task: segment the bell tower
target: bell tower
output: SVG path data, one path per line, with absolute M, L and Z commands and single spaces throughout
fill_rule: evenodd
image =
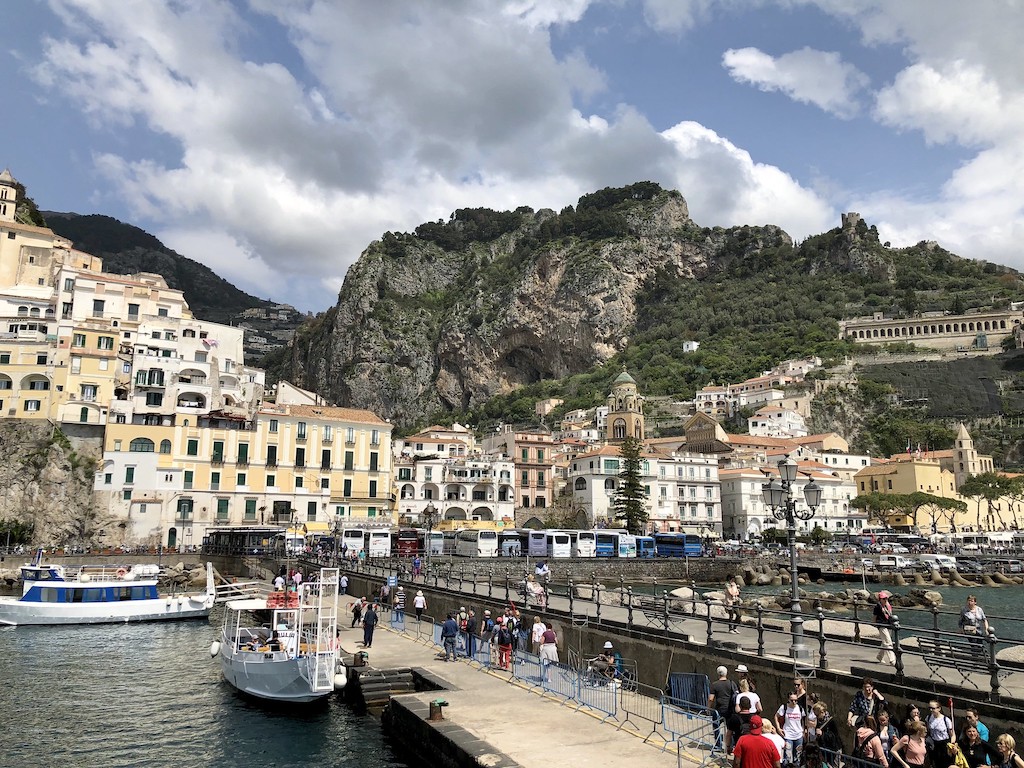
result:
M 8 169 L 4 169 L 0 174 L 0 222 L 6 221 L 11 222 L 15 221 L 15 217 L 17 202 L 17 183 Z
M 608 443 L 620 443 L 628 437 L 633 437 L 641 441 L 645 440 L 645 425 L 643 407 L 645 398 L 638 393 L 636 381 L 627 373 L 624 367 L 613 383 L 611 392 L 606 401 L 608 412 L 605 438 Z

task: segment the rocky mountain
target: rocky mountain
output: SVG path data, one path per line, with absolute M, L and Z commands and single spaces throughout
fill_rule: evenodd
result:
M 183 291 L 186 300 L 195 316 L 201 319 L 224 324 L 245 325 L 252 330 L 246 336 L 246 354 L 248 362 L 253 363 L 271 349 L 284 344 L 306 317 L 293 308 L 249 295 L 214 273 L 211 269 L 166 247 L 159 239 L 139 228 L 108 216 L 44 211 L 45 224 L 58 234 L 73 241 L 76 248 L 103 258 L 105 271 L 116 274 L 150 272 L 162 275 L 170 287 Z
M 301 330 L 271 372 L 346 406 L 369 408 L 403 426 L 470 410 L 523 387 L 533 394 L 567 391 L 543 385 L 558 379 L 564 383 L 614 358 L 630 365 L 651 394 L 689 394 L 712 379 L 740 380 L 794 354 L 840 355 L 849 348 L 838 339 L 838 319 L 879 310 L 900 313 L 1004 302 L 1020 293 L 1020 276 L 1004 267 L 961 259 L 930 242 L 899 250 L 879 242 L 877 231 L 854 214 L 845 216 L 842 226 L 797 245 L 776 226 L 702 227 L 690 219 L 684 197 L 647 181 L 622 188 L 601 190 L 560 211 L 460 209 L 447 221 L 424 223 L 412 233 L 387 233 L 365 250 L 346 277 L 337 305 Z M 684 357 L 680 347 L 687 337 L 703 342 L 700 353 Z

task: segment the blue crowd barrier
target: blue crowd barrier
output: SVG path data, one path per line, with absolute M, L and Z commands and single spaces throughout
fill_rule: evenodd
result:
M 554 663 L 550 662 L 541 666 L 541 686 L 545 691 L 550 692 L 568 699 L 576 699 L 579 691 L 579 675 L 577 671 L 561 663 Z
M 536 655 L 529 653 L 519 652 L 515 654 L 513 661 L 513 673 L 516 678 L 532 685 L 542 685 L 543 670 L 540 658 Z

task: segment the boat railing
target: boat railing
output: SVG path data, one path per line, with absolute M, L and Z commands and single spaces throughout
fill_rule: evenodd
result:
M 215 603 L 222 603 L 233 600 L 246 599 L 265 599 L 273 592 L 272 587 L 265 582 L 257 581 L 250 582 L 233 582 L 216 585 Z
M 90 581 L 124 581 L 129 582 L 143 580 L 158 579 L 162 571 L 158 566 L 152 566 L 152 573 L 149 566 L 145 566 L 145 570 L 141 569 L 135 571 L 135 566 L 127 565 L 99 564 L 95 565 L 65 566 L 65 578 L 69 580 Z

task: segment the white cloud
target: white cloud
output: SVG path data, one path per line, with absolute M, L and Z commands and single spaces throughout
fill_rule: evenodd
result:
M 778 91 L 797 101 L 814 105 L 839 117 L 851 118 L 859 111 L 857 96 L 868 84 L 868 78 L 854 66 L 844 62 L 838 53 L 805 48 L 775 57 L 755 48 L 729 49 L 723 55 L 722 61 L 732 78 L 738 82 L 750 83 L 767 92 Z
M 833 218 L 827 206 L 781 171 L 753 163 L 749 155 L 698 126 L 686 123 L 660 135 L 635 107 L 623 103 L 609 115 L 580 114 L 571 94 L 595 95 L 605 89 L 605 77 L 576 49 L 560 60 L 553 54 L 547 28 L 579 20 L 589 4 L 514 2 L 496 11 L 469 1 L 434 6 L 253 0 L 253 6 L 283 26 L 305 69 L 288 69 L 268 50 L 260 63 L 240 55 L 253 31 L 222 4 L 200 0 L 184 6 L 135 1 L 127 11 L 120 0 L 62 0 L 56 4 L 70 28 L 46 43 L 36 78 L 105 127 L 134 126 L 158 133 L 180 151 L 169 160 L 131 151 L 97 153 L 94 164 L 131 207 L 185 255 L 198 256 L 248 292 L 292 302 L 304 309 L 321 309 L 331 302 L 340 280 L 364 247 L 388 230 L 407 230 L 464 206 L 560 208 L 593 189 L 649 179 L 681 189 L 702 224 L 774 221 L 800 236 Z M 668 5 L 645 4 L 667 24 Z M 688 6 L 699 16 L 706 3 Z
M 654 29 L 659 31 L 676 33 L 691 30 L 710 16 L 714 4 L 713 0 L 643 0 L 643 11 L 645 20 Z
M 939 143 L 954 141 L 965 146 L 983 145 L 992 142 L 1008 141 L 1017 142 L 1024 123 L 1024 93 L 1006 94 L 1000 86 L 981 66 L 955 60 L 940 70 L 925 64 L 913 64 L 899 73 L 892 84 L 881 90 L 877 96 L 875 115 L 882 122 L 899 128 L 920 130 L 928 141 Z

